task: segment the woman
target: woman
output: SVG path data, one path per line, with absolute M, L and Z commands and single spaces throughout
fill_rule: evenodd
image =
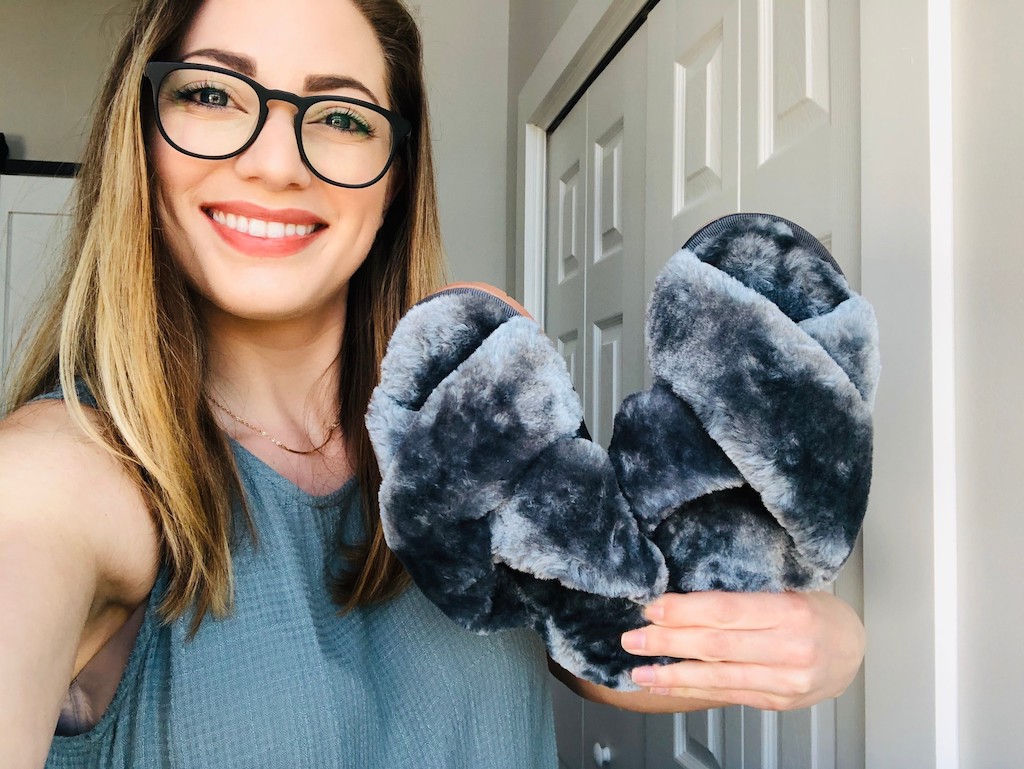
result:
M 542 646 L 525 630 L 481 638 L 457 629 L 410 586 L 384 544 L 376 511 L 377 472 L 362 419 L 386 342 L 403 311 L 440 285 L 442 270 L 418 33 L 399 0 L 143 0 L 117 53 L 104 87 L 79 186 L 76 226 L 65 276 L 20 370 L 0 434 L 0 672 L 2 680 L 0 751 L 16 767 L 49 766 L 555 766 L 552 721 Z M 633 673 L 649 692 L 615 693 L 553 670 L 583 696 L 637 710 L 677 712 L 732 702 L 777 709 L 800 707 L 842 692 L 860 666 L 863 630 L 853 610 L 830 595 L 667 595 L 647 610 L 653 625 L 622 639 L 628 650 L 692 660 Z

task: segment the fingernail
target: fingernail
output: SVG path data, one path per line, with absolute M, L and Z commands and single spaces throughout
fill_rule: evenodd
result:
M 644 630 L 635 630 L 625 633 L 622 637 L 621 642 L 624 649 L 632 651 L 635 650 L 643 650 L 646 642 Z
M 660 695 L 669 695 L 670 691 L 668 688 L 659 687 L 655 688 L 652 688 L 649 690 L 651 694 Z
M 645 607 L 644 614 L 647 619 L 651 621 L 658 621 L 663 619 L 665 615 L 665 610 L 663 606 L 657 603 L 653 603 Z
M 655 672 L 653 667 L 640 667 L 632 670 L 632 679 L 634 683 L 641 685 L 655 683 Z

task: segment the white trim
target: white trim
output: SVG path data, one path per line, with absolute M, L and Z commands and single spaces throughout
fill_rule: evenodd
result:
M 952 0 L 928 0 L 931 189 L 932 303 L 932 376 L 935 608 L 935 700 L 936 738 L 935 752 L 937 769 L 955 769 L 959 768 L 957 545 L 956 422 L 954 338 L 953 179 L 952 29 Z
M 524 307 L 542 323 L 544 270 L 545 216 L 547 128 L 571 99 L 644 6 L 647 0 L 587 0 L 576 4 L 518 96 L 517 125 L 518 166 L 517 171 L 516 272 L 515 294 L 523 298 Z
M 525 205 L 521 202 L 525 218 L 523 229 L 523 305 L 543 328 L 546 322 L 544 315 L 545 301 L 545 279 L 544 258 L 546 235 L 546 169 L 547 135 L 544 130 L 534 125 L 525 125 L 524 167 L 525 177 Z
M 584 83 L 616 41 L 646 4 L 646 0 L 587 0 L 576 4 L 520 93 L 518 101 L 518 117 L 520 123 L 531 123 L 546 129 Z
M 875 460 L 870 507 L 864 529 L 864 603 L 869 642 L 865 661 L 866 765 L 874 769 L 958 768 L 956 693 L 957 663 L 955 496 L 952 336 L 950 22 L 949 0 L 861 0 L 862 260 L 864 294 L 875 306 L 881 332 L 883 370 L 875 412 Z

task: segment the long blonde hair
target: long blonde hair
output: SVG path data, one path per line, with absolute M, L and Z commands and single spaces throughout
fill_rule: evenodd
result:
M 208 610 L 221 617 L 230 611 L 233 592 L 231 550 L 234 534 L 233 505 L 243 500 L 230 448 L 205 400 L 206 346 L 194 296 L 172 263 L 156 217 L 154 174 L 145 143 L 150 124 L 142 83 L 146 62 L 172 56 L 203 0 L 141 0 L 121 41 L 102 87 L 77 186 L 73 230 L 61 276 L 23 352 L 5 407 L 9 411 L 60 385 L 72 416 L 82 429 L 117 456 L 142 489 L 158 525 L 169 582 L 159 610 L 168 621 L 193 608 L 193 633 Z M 363 497 L 367 539 L 359 550 L 344 553 L 353 570 L 337 576 L 331 590 L 336 602 L 347 609 L 392 597 L 403 589 L 408 579 L 384 541 L 376 502 L 380 478 L 363 417 L 389 339 L 399 319 L 411 305 L 440 285 L 444 277 L 419 32 L 400 0 L 352 0 L 375 29 L 387 63 L 390 104 L 414 124 L 414 132 L 395 170 L 403 181 L 367 259 L 351 280 L 341 359 L 341 423 Z M 99 429 L 88 419 L 75 386 L 81 382 L 97 403 Z

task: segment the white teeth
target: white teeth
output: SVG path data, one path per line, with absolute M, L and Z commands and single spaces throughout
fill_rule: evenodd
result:
M 314 232 L 316 226 L 311 224 L 301 225 L 250 218 L 220 211 L 215 209 L 210 209 L 209 214 L 216 222 L 229 228 L 254 237 L 273 239 L 298 236 L 304 237 Z

